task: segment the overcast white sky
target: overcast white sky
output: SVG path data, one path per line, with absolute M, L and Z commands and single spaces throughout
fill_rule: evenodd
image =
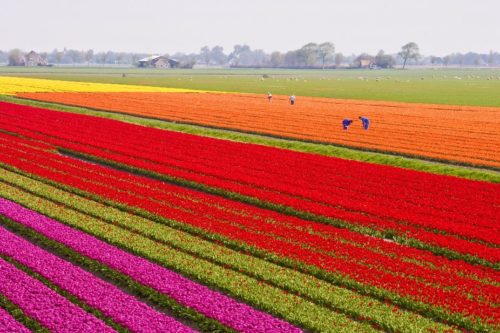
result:
M 227 53 L 236 44 L 247 43 L 254 49 L 263 49 L 268 52 L 277 50 L 284 51 L 298 48 L 311 41 L 318 42 L 333 41 L 338 51 L 345 54 L 366 52 L 375 54 L 380 48 L 389 53 L 397 52 L 404 43 L 413 41 L 419 44 L 422 53 L 440 55 L 456 52 L 500 50 L 500 0 L 350 0 L 346 1 L 326 0 L 98 0 L 0 0 L 0 50 L 16 48 L 27 50 L 50 51 L 55 48 L 93 49 L 97 51 L 132 51 L 150 53 L 196 52 L 204 45 L 222 45 Z

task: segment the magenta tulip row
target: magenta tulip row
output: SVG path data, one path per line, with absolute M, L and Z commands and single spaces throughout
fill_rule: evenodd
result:
M 153 309 L 114 286 L 98 278 L 86 271 L 36 246 L 3 228 L 0 228 L 0 243 L 4 245 L 0 246 L 0 253 L 11 258 L 47 279 L 63 290 L 72 294 L 85 303 L 98 310 L 115 322 L 135 332 L 164 332 L 168 331 L 183 332 L 192 332 L 193 330 L 170 317 Z M 19 284 L 17 292 L 24 292 Z M 33 299 L 33 304 L 38 303 Z
M 8 312 L 1 308 L 0 309 L 0 332 L 11 332 L 24 333 L 28 333 L 31 331 L 25 327 L 14 319 Z
M 114 332 L 114 330 L 98 319 L 72 303 L 39 281 L 31 277 L 11 264 L 0 258 L 0 293 L 20 308 L 27 315 L 38 321 L 42 325 L 51 331 L 61 333 L 86 332 L 90 333 L 97 332 Z M 11 242 L 2 237 L 0 242 L 2 243 L 1 249 L 8 248 Z M 1 227 L 0 230 L 5 231 Z

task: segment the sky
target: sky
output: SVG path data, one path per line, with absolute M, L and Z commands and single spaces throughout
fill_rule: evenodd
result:
M 235 44 L 248 44 L 253 49 L 262 49 L 267 52 L 297 49 L 309 42 L 333 41 L 337 51 L 346 54 L 367 52 L 373 54 L 382 49 L 389 53 L 397 53 L 406 42 L 417 42 L 423 55 L 444 55 L 455 52 L 479 52 L 500 51 L 500 0 L 351 0 L 347 1 L 325 0 L 87 0 L 0 0 L 0 50 L 19 48 L 25 50 L 48 51 L 65 48 L 82 50 L 91 49 L 97 52 L 106 50 L 152 53 L 198 52 L 202 46 L 222 45 L 226 53 L 231 51 Z

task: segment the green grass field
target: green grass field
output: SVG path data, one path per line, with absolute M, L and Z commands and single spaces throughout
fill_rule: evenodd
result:
M 270 91 L 274 94 L 278 94 L 356 99 L 363 99 L 442 104 L 493 106 L 500 107 L 500 69 L 425 69 L 393 70 L 289 70 L 268 69 L 250 70 L 245 69 L 165 70 L 125 68 L 75 68 L 71 67 L 33 68 L 4 67 L 0 67 L 0 75 L 27 76 L 31 77 L 66 80 L 160 86 L 222 91 L 257 93 L 266 93 Z

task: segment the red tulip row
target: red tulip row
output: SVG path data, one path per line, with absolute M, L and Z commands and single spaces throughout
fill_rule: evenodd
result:
M 24 142 L 16 145 L 16 139 L 12 138 L 9 145 L 0 141 L 1 148 L 0 161 L 41 176 L 114 200 L 145 209 L 149 211 L 250 245 L 336 273 L 348 276 L 356 281 L 385 289 L 427 303 L 444 307 L 454 312 L 467 313 L 488 320 L 498 317 L 494 305 L 499 303 L 498 278 L 493 270 L 483 269 L 459 262 L 452 262 L 425 252 L 389 243 L 345 230 L 285 216 L 250 206 L 141 177 L 87 163 L 26 146 Z
M 357 225 L 361 225 L 382 231 L 389 229 L 426 243 L 456 251 L 460 253 L 473 255 L 487 260 L 491 262 L 498 262 L 500 258 L 500 252 L 497 248 L 464 240 L 451 235 L 445 235 L 426 230 L 408 223 L 402 223 L 394 218 L 383 217 L 368 213 L 344 208 L 348 206 L 361 205 L 367 210 L 371 209 L 367 201 L 359 202 L 359 198 L 345 195 L 343 199 L 344 206 L 336 207 L 313 201 L 306 197 L 290 196 L 280 192 L 226 180 L 212 175 L 204 174 L 200 171 L 183 169 L 178 166 L 168 166 L 164 164 L 145 161 L 139 158 L 130 156 L 131 152 L 114 153 L 110 151 L 91 147 L 107 146 L 112 147 L 117 145 L 107 141 L 105 145 L 98 140 L 86 138 L 86 128 L 79 128 L 77 123 L 71 123 L 71 119 L 65 119 L 68 115 L 55 112 L 51 112 L 64 118 L 56 121 L 50 127 L 63 123 L 66 131 L 59 129 L 56 137 L 40 133 L 48 133 L 49 129 L 45 128 L 41 122 L 37 124 L 34 116 L 30 123 L 20 114 L 13 115 L 9 122 L 0 123 L 3 129 L 14 131 L 61 146 L 127 164 L 191 180 L 221 188 L 228 188 L 229 183 L 234 191 L 272 202 L 344 220 Z M 471 223 L 468 225 L 451 223 L 447 220 L 434 218 L 435 224 L 444 224 L 448 230 L 454 229 L 458 234 L 495 243 L 499 234 L 495 231 L 497 227 L 475 225 Z M 496 199 L 495 194 L 489 195 L 476 196 L 478 206 L 483 202 L 495 216 L 498 210 L 494 204 L 487 202 Z M 474 187 L 483 183 L 464 181 L 466 185 Z M 471 197 L 454 195 L 463 200 L 473 201 Z M 74 125 L 75 130 L 67 131 L 67 127 Z M 113 133 L 115 138 L 119 135 L 111 130 L 105 134 Z M 87 144 L 70 143 L 79 142 L 86 139 Z M 448 200 L 451 196 L 447 194 L 444 201 Z M 36 132 L 31 127 L 38 126 Z M 192 167 L 192 162 L 188 162 L 188 166 Z M 393 169 L 397 175 L 399 170 Z M 495 221 L 495 217 L 487 220 Z M 450 177 L 444 177 L 452 180 L 457 181 Z M 70 134 L 76 131 L 78 135 Z M 88 116 L 93 121 L 99 122 Z M 274 149 L 281 153 L 283 151 Z M 488 210 L 484 209 L 486 215 Z M 106 122 L 111 121 L 101 119 Z M 233 145 L 236 143 L 227 143 Z

